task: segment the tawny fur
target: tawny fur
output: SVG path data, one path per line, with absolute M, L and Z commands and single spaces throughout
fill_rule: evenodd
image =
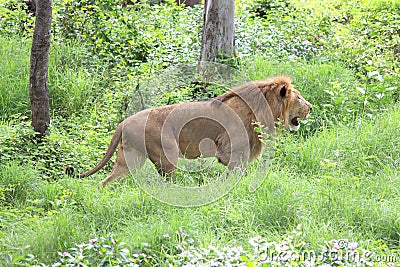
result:
M 291 83 L 291 79 L 285 76 L 279 76 L 243 84 L 209 101 L 184 103 L 165 106 L 144 110 L 124 120 L 117 128 L 104 157 L 93 169 L 77 176 L 85 177 L 93 174 L 105 166 L 118 146 L 117 158 L 111 174 L 101 182 L 103 186 L 129 174 L 129 172 L 141 166 L 147 157 L 153 162 L 161 175 L 168 177 L 173 177 L 179 156 L 190 159 L 215 156 L 219 161 L 230 169 L 238 167 L 245 168 L 248 162 L 258 157 L 262 149 L 262 144 L 258 135 L 254 130 L 254 122 L 258 122 L 265 126 L 270 134 L 275 133 L 275 122 L 282 121 L 284 125 L 296 131 L 300 125 L 291 125 L 291 121 L 306 117 L 311 109 L 311 104 L 304 99 Z M 73 167 L 69 165 L 66 171 L 70 173 L 73 172 Z M 203 140 L 209 140 L 207 144 L 200 147 Z M 188 121 L 183 125 L 178 125 L 182 121 Z

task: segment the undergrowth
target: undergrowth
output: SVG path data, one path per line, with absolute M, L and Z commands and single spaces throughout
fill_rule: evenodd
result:
M 400 227 L 399 222 L 400 170 L 399 107 L 399 4 L 395 1 L 282 1 L 274 0 L 240 1 L 237 5 L 235 26 L 238 61 L 237 71 L 250 81 L 280 74 L 292 76 L 295 87 L 313 104 L 312 112 L 297 133 L 283 132 L 277 138 L 271 167 L 264 173 L 257 172 L 257 162 L 250 166 L 248 173 L 230 193 L 215 203 L 195 208 L 179 208 L 160 203 L 139 188 L 132 177 L 109 188 L 100 189 L 98 183 L 111 169 L 111 164 L 90 178 L 80 179 L 66 177 L 63 172 L 66 164 L 73 164 L 80 173 L 93 167 L 103 154 L 115 128 L 125 117 L 127 109 L 146 79 L 162 82 L 159 74 L 178 63 L 196 63 L 200 46 L 202 7 L 185 8 L 170 1 L 152 5 L 147 1 L 53 1 L 53 33 L 49 70 L 49 89 L 52 117 L 49 136 L 37 141 L 31 128 L 28 92 L 29 52 L 34 18 L 24 2 L 2 0 L 0 7 L 0 265 L 11 266 L 51 265 L 56 266 L 138 266 L 224 265 L 243 266 L 303 265 L 362 266 L 370 263 L 380 266 L 395 266 L 399 260 Z M 166 95 L 152 96 L 159 101 L 178 102 L 192 100 L 194 89 L 189 86 Z M 257 191 L 249 192 L 249 182 L 256 175 L 264 181 Z M 203 99 L 222 92 L 220 88 L 216 87 L 198 98 Z M 308 261 L 304 256 L 317 255 Z M 185 183 L 187 179 L 182 175 L 180 182 Z

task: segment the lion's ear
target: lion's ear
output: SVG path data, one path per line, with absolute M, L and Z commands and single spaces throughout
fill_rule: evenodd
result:
M 280 95 L 281 97 L 285 97 L 287 94 L 288 90 L 286 85 L 283 85 L 283 86 L 280 91 Z

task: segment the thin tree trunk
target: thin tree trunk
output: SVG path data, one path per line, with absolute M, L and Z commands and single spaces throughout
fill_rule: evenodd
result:
M 234 41 L 234 14 L 235 0 L 205 0 L 204 11 L 204 16 L 201 51 L 199 61 L 207 61 L 211 62 L 216 61 L 221 61 L 233 58 L 235 54 Z
M 39 0 L 36 4 L 36 20 L 32 44 L 30 62 L 30 86 L 29 84 L 30 101 L 32 113 L 32 126 L 39 137 L 44 136 L 50 121 L 50 111 L 48 93 L 48 67 L 50 44 L 50 38 L 52 15 L 52 0 Z

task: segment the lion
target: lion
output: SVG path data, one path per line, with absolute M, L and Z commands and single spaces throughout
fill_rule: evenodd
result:
M 300 126 L 299 119 L 307 117 L 312 108 L 311 104 L 301 96 L 300 92 L 293 88 L 290 77 L 284 76 L 277 76 L 262 80 L 246 83 L 208 101 L 182 103 L 152 108 L 143 110 L 127 118 L 119 124 L 114 133 L 105 155 L 93 169 L 77 176 L 81 178 L 94 174 L 106 165 L 118 147 L 117 158 L 111 173 L 108 177 L 101 181 L 102 186 L 129 175 L 129 171 L 133 171 L 143 165 L 147 157 L 154 164 L 160 175 L 164 176 L 167 180 L 174 178 L 177 165 L 178 158 L 194 159 L 200 157 L 215 157 L 230 170 L 237 168 L 246 168 L 249 162 L 260 156 L 262 149 L 262 139 L 255 130 L 256 122 L 264 126 L 268 134 L 274 134 L 276 122 L 281 121 L 286 128 L 297 132 Z M 74 172 L 73 166 L 68 165 L 66 171 L 69 175 Z

